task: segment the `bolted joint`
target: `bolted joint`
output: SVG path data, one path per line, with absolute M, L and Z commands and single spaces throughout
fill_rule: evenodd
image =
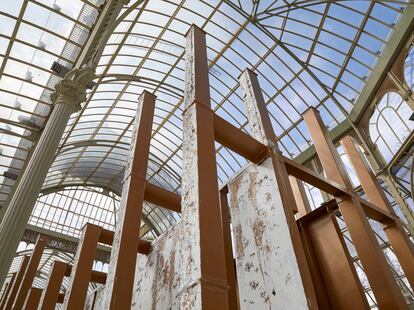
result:
M 51 94 L 51 99 L 54 104 L 62 103 L 69 104 L 74 106 L 76 110 L 80 110 L 80 103 L 86 101 L 86 90 L 85 86 L 96 77 L 94 70 L 90 66 L 86 66 L 79 69 L 77 68 L 73 69 L 66 74 L 65 78 L 60 81 L 55 87 L 55 92 Z

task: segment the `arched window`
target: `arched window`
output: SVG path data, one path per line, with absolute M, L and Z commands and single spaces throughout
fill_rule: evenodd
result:
M 397 92 L 389 92 L 384 95 L 378 103 L 370 120 L 369 129 L 372 141 L 379 149 L 379 150 L 387 162 L 391 160 L 401 146 L 414 128 L 414 122 L 410 121 L 409 118 L 412 112 L 409 106 Z
M 414 48 L 411 48 L 406 58 L 404 66 L 404 75 L 405 81 L 407 84 L 411 89 L 414 89 Z

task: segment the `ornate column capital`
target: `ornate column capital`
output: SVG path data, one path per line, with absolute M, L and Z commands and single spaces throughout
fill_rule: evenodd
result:
M 80 103 L 86 100 L 86 91 L 85 86 L 92 80 L 96 77 L 94 70 L 90 66 L 86 66 L 82 68 L 75 68 L 66 74 L 65 78 L 60 81 L 55 87 L 55 92 L 51 96 L 52 101 L 54 105 L 61 103 L 69 104 L 74 106 L 76 110 L 80 110 Z

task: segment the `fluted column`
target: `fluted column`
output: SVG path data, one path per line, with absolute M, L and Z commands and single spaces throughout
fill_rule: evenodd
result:
M 47 173 L 54 159 L 56 151 L 65 128 L 68 122 L 70 115 L 80 109 L 80 103 L 86 100 L 86 94 L 85 85 L 95 77 L 93 69 L 89 67 L 85 67 L 80 69 L 74 69 L 69 72 L 64 79 L 57 84 L 54 92 L 51 97 L 54 105 L 53 111 L 50 115 L 45 127 L 21 179 L 11 200 L 0 227 L 0 287 L 2 286 L 19 243 L 23 234 Z

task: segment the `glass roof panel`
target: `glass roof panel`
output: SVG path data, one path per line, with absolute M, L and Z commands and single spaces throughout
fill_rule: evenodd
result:
M 183 96 L 184 80 L 184 35 L 193 23 L 204 29 L 207 35 L 211 104 L 216 113 L 246 132 L 250 131 L 244 112 L 241 92 L 237 78 L 247 66 L 257 73 L 280 147 L 286 156 L 293 158 L 310 146 L 310 138 L 300 116 L 309 106 L 318 108 L 326 125 L 332 129 L 346 119 L 372 72 L 405 8 L 404 1 L 303 1 L 171 0 L 131 1 L 121 10 L 116 26 L 105 47 L 96 71 L 98 76 L 96 85 L 89 93 L 83 109 L 71 117 L 60 144 L 57 155 L 44 184 L 44 189 L 62 189 L 72 185 L 101 187 L 120 194 L 124 167 L 128 154 L 132 123 L 139 96 L 144 89 L 154 92 L 157 97 L 147 177 L 149 181 L 173 191 L 180 192 Z M 32 146 L 50 111 L 50 94 L 59 79 L 50 68 L 54 60 L 69 68 L 73 66 L 96 20 L 102 1 L 94 0 L 59 1 L 19 0 L 10 5 L 0 6 L 0 74 L 0 115 L 5 115 L 6 120 L 0 124 L 0 203 L 5 202 Z M 217 159 L 219 178 L 222 184 L 247 162 L 217 143 Z

